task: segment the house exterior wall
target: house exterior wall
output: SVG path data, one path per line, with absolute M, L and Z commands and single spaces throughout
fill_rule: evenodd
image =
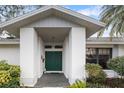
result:
M 36 79 L 41 77 L 43 73 L 44 69 L 42 68 L 46 67 L 43 65 L 45 65 L 42 59 L 41 58 L 41 54 L 43 59 L 44 57 L 45 59 L 44 41 L 43 43 L 42 37 L 40 37 L 38 36 L 36 31 L 34 30 L 33 30 L 34 32 L 32 37 L 34 42 L 34 46 L 37 50 L 34 52 L 35 56 L 34 54 L 34 59 L 38 61 L 36 62 L 35 60 L 33 64 L 34 71 L 33 75 Z M 70 80 L 74 80 L 71 78 L 72 72 L 70 71 L 77 69 L 76 66 L 76 65 L 73 66 L 73 65 L 74 64 L 78 64 L 77 63 L 73 63 L 73 64 L 71 62 L 70 60 L 73 60 L 71 59 L 72 55 L 71 56 L 70 52 L 73 52 L 73 54 L 77 54 L 77 50 L 78 51 L 75 46 L 73 46 L 74 48 L 70 50 L 69 41 L 69 39 L 72 43 L 71 38 L 72 40 L 72 33 L 71 30 L 69 36 L 66 37 L 63 44 L 63 72 L 67 79 L 68 78 L 70 81 L 70 83 L 74 82 Z M 0 47 L 0 57 L 1 57 L 0 59 L 4 59 L 8 60 L 9 65 L 10 64 L 19 65 L 21 66 L 22 63 L 20 63 L 20 57 L 21 57 L 19 53 L 20 53 L 20 48 L 18 44 L 1 44 Z M 112 48 L 113 52 L 112 50 L 112 56 L 113 58 L 117 56 L 124 56 L 124 45 L 120 44 L 122 45 L 104 45 L 98 44 L 100 45 L 92 44 L 87 44 L 86 47 L 103 48 Z M 112 70 L 106 70 L 106 69 L 104 70 L 107 75 L 109 78 L 114 77 L 118 77 L 118 74 Z M 79 38 L 78 39 L 81 39 L 79 35 L 82 33 L 79 33 L 79 29 L 80 28 L 74 28 L 73 28 L 75 32 L 76 31 L 76 34 L 74 31 L 73 33 L 75 33 L 74 36 L 75 34 L 76 36 L 75 36 L 74 40 L 77 36 Z M 27 32 L 30 33 L 29 35 L 31 35 L 32 29 L 34 28 L 28 28 L 26 29 L 25 27 L 26 32 L 24 32 L 26 34 Z M 27 67 L 31 69 L 29 70 L 33 70 L 29 67 L 31 66 L 31 62 L 28 63 L 30 64 L 27 64 L 25 68 L 27 69 Z M 26 40 L 31 36 L 25 36 Z M 26 58 L 27 58 L 27 54 L 25 54 L 25 58 Z M 76 62 L 77 62 L 77 59 L 76 57 L 74 60 L 76 60 Z M 75 44 L 79 46 L 78 47 L 82 45 L 79 45 L 75 43 Z M 74 77 L 75 76 L 77 75 L 76 71 Z M 23 34 L 23 31 L 21 29 L 22 33 L 20 34 Z M 26 41 L 29 45 L 30 45 L 28 41 Z M 24 50 L 27 52 L 28 52 L 28 50 Z M 27 63 L 27 61 L 23 61 L 26 63 Z M 77 31 L 76 30 L 76 29 L 78 30 L 78 34 Z M 81 47 L 77 49 L 83 48 Z M 72 50 L 76 50 L 75 52 Z M 29 30 L 30 32 L 26 31 Z M 35 85 L 32 83 L 34 85 L 30 85 L 31 86 Z M 30 58 L 32 57 L 30 56 L 29 56 Z M 72 69 L 72 66 L 74 67 Z M 76 76 L 75 80 L 77 78 Z M 32 80 L 30 79 L 29 79 L 30 81 Z M 27 83 L 26 80 L 25 82 Z M 29 84 L 27 84 L 28 85 L 29 87 Z M 83 35 L 82 37 L 84 37 Z M 31 40 L 31 38 L 29 39 Z M 79 41 L 81 40 L 79 40 L 77 40 Z M 31 43 L 31 41 L 29 42 Z M 25 60 L 27 59 L 25 59 L 23 59 Z M 78 65 L 77 67 L 79 67 Z
M 69 78 L 69 66 L 70 68 L 69 59 L 69 36 L 67 36 L 64 41 L 63 46 L 63 55 L 62 53 L 63 57 L 63 72 L 66 78 Z
M 35 66 L 34 61 L 34 49 L 33 51 L 34 47 L 34 41 L 33 43 L 34 39 L 34 33 L 35 33 L 34 29 L 30 28 L 21 28 L 20 31 L 20 60 L 21 74 L 21 84 L 25 85 L 29 85 L 30 86 L 36 82 L 36 77 L 34 73 L 35 73 L 34 64 Z
M 85 80 L 85 68 L 86 58 L 85 60 L 86 56 L 86 50 L 85 52 L 86 48 L 86 32 L 85 28 L 76 27 L 72 27 L 72 28 L 69 34 L 69 83 L 71 84 L 75 82 L 75 80 L 79 79 L 82 80 L 82 79 Z
M 113 45 L 112 52 L 112 58 L 114 58 L 118 56 L 119 56 L 119 50 L 118 52 L 119 48 L 118 45 Z
M 118 45 L 118 56 L 124 56 L 124 45 Z
M 48 16 L 50 17 L 47 17 L 38 21 L 35 22 L 31 24 L 29 24 L 23 28 L 37 27 L 80 27 L 80 26 L 74 23 L 73 23 L 61 18 L 52 16 Z
M 37 70 L 38 74 L 38 78 L 40 78 L 43 74 L 45 62 L 42 60 L 45 59 L 45 54 L 44 43 L 41 37 L 37 37 L 39 38 L 38 42 L 39 42 L 37 51 L 38 53 L 38 62 L 37 67 L 38 65 L 37 69 L 38 71 Z
M 41 70 L 40 67 L 42 67 L 41 61 L 40 58 L 41 60 L 41 55 L 39 55 L 43 52 L 40 52 L 40 49 L 43 48 L 42 43 L 40 38 L 39 40 L 39 38 L 36 31 L 32 28 L 21 28 L 20 33 L 20 59 L 21 75 L 21 84 L 22 84 L 26 86 L 34 86 L 36 84 L 37 80 L 42 74 L 43 68 Z M 41 42 L 40 44 L 38 43 Z
M 19 52 L 20 52 L 19 44 L 1 44 L 0 47 L 0 60 L 7 60 L 7 63 L 14 65 L 20 65 L 20 56 Z

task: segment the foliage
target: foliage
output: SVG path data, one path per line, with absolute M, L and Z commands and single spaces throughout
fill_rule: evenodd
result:
M 25 13 L 26 13 L 39 8 L 43 6 L 41 5 L 31 5 L 33 6 L 27 5 L 0 5 L 0 15 L 1 13 L 0 17 L 1 21 L 6 21 L 11 19 L 11 18 L 19 16 L 24 14 Z
M 3 20 L 8 20 L 13 17 L 15 17 L 21 13 L 22 10 L 23 12 L 24 7 L 21 5 L 1 5 L 0 8 L 0 13 L 2 18 L 6 18 Z
M 13 78 L 7 83 L 2 84 L 1 83 L 0 88 L 19 88 L 20 87 L 19 78 Z
M 117 72 L 119 75 L 124 76 L 124 56 L 119 56 L 121 57 L 118 57 L 111 59 L 107 62 L 108 68 L 109 68 Z
M 32 11 L 38 9 L 42 7 L 42 5 L 0 5 L 0 22 L 8 21 L 9 20 L 13 18 L 24 14 Z M 1 29 L 2 31 L 1 35 L 0 33 L 0 38 L 15 39 L 13 38 L 17 37 L 7 31 L 3 29 Z
M 108 88 L 108 86 L 104 85 L 105 84 L 95 83 L 86 83 L 88 89 L 89 88 Z
M 20 87 L 20 67 L 15 65 L 10 65 L 5 62 L 7 61 L 2 60 L 4 61 L 0 61 L 0 65 L 1 69 L 0 70 L 0 87 L 5 87 L 3 88 L 7 87 L 5 88 L 11 88 Z
M 68 87 L 69 88 L 85 88 L 86 87 L 86 83 L 85 82 L 80 80 L 75 80 L 77 81 Z
M 104 71 L 103 71 L 101 66 L 97 64 L 88 64 L 90 63 L 86 64 L 86 70 L 88 74 L 88 80 L 94 83 L 103 83 L 105 81 L 106 77 L 106 75 Z
M 109 28 L 110 32 L 110 35 L 111 37 L 115 35 L 118 36 L 119 35 L 123 35 L 124 29 L 124 6 L 122 5 L 105 5 L 101 8 L 102 10 L 102 11 L 100 15 L 100 19 L 101 21 L 106 23 L 106 25 L 105 29 L 108 30 Z M 102 36 L 105 30 L 101 30 L 98 34 L 98 36 Z
M 9 73 L 7 72 L 9 71 L 0 71 L 0 85 L 8 83 L 11 79 L 11 77 Z
M 0 63 L 0 70 L 9 70 L 10 66 L 6 63 L 6 60 L 1 60 Z
M 15 65 L 11 65 L 9 70 L 8 70 L 10 74 L 11 77 L 20 77 L 20 67 Z

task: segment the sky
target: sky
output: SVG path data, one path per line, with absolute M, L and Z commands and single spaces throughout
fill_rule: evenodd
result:
M 103 6 L 97 5 L 66 5 L 68 6 L 63 6 L 69 9 L 73 10 L 82 14 L 86 15 L 95 19 L 98 20 L 100 19 L 101 7 Z M 105 31 L 103 37 L 109 37 L 109 31 Z M 95 34 L 91 37 L 96 37 L 97 35 L 98 34 Z
M 99 19 L 99 15 L 101 11 L 99 10 L 101 10 L 101 6 L 96 5 L 98 6 L 94 5 L 72 5 L 68 6 L 63 6 L 69 9 L 73 10 L 86 15 L 92 17 L 96 19 Z

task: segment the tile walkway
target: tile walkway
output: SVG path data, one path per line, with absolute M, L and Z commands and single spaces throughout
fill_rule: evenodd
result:
M 50 74 L 52 73 L 46 73 L 48 74 L 43 74 L 43 76 L 39 79 L 37 83 L 34 87 L 37 88 L 48 88 L 46 87 L 50 88 L 52 87 L 55 88 L 53 87 L 60 88 L 61 88 L 69 86 L 68 80 L 65 78 L 64 74 L 60 73 L 54 73 Z

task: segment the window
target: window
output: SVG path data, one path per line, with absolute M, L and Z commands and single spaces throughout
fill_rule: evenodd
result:
M 52 48 L 52 46 L 50 45 L 45 45 L 45 48 Z
M 56 45 L 55 48 L 61 49 L 62 47 L 63 49 L 62 45 Z
M 89 63 L 93 63 L 101 65 L 103 68 L 103 69 L 107 69 L 107 62 L 112 56 L 112 49 L 110 48 L 87 48 L 86 53 L 86 62 Z
M 86 61 L 89 63 L 96 63 L 97 61 L 97 56 L 96 49 L 94 48 L 87 48 L 86 51 L 87 56 L 86 57 Z

